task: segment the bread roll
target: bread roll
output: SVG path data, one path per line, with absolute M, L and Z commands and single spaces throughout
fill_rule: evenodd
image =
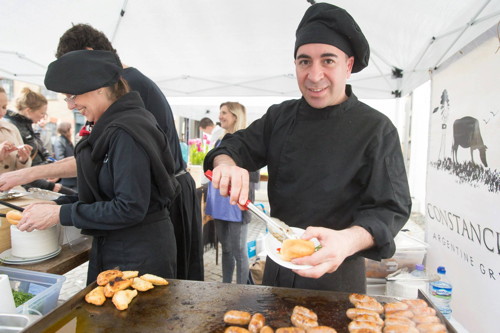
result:
M 11 210 L 6 213 L 6 218 L 8 222 L 14 225 L 17 225 L 18 223 L 22 218 L 22 212 L 15 210 Z
M 280 253 L 284 261 L 289 261 L 293 259 L 306 256 L 313 254 L 315 250 L 315 245 L 312 241 L 308 240 L 298 239 L 287 239 L 283 241 Z

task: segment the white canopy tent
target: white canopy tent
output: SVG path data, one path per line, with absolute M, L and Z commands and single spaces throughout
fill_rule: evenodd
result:
M 84 0 L 78 1 L 44 0 L 0 0 L 0 77 L 11 78 L 41 84 L 48 64 L 53 60 L 59 37 L 74 23 L 88 23 L 105 33 L 112 41 L 124 63 L 138 68 L 158 83 L 167 97 L 180 105 L 174 113 L 189 113 L 191 108 L 185 98 L 215 97 L 216 105 L 230 97 L 251 97 L 255 100 L 266 101 L 265 96 L 281 99 L 300 96 L 294 75 L 293 52 L 296 26 L 310 3 L 305 0 L 190 0 L 148 1 L 132 0 Z M 370 65 L 363 71 L 352 76 L 350 82 L 360 98 L 393 98 L 405 95 L 429 79 L 429 73 L 483 32 L 497 23 L 500 17 L 500 0 L 422 0 L 418 1 L 402 0 L 369 1 L 365 0 L 339 0 L 330 2 L 347 9 L 358 22 L 371 45 Z M 203 108 L 198 100 L 197 114 L 189 116 L 200 119 L 212 102 Z M 259 112 L 266 111 L 263 105 Z

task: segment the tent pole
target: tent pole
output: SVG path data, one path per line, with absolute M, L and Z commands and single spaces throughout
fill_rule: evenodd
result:
M 124 0 L 122 8 L 116 25 L 111 39 L 111 41 L 112 45 L 115 41 L 116 35 L 122 19 L 125 14 L 128 1 L 129 0 Z
M 437 68 L 440 64 L 443 59 L 457 42 L 471 25 L 473 25 L 476 19 L 491 1 L 492 0 L 488 0 L 490 1 L 485 2 L 481 8 L 466 25 L 462 30 L 458 36 L 456 38 L 450 45 L 447 50 L 446 50 L 435 64 L 433 68 Z

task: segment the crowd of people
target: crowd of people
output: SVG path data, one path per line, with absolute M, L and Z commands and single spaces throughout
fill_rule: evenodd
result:
M 213 170 L 213 179 L 207 188 L 207 213 L 214 219 L 218 238 L 222 245 L 223 282 L 231 282 L 235 266 L 237 283 L 246 283 L 249 269 L 246 244 L 249 215 L 238 207 L 253 199 L 260 168 L 267 166 L 269 174 L 268 195 L 272 215 L 294 227 L 305 229 L 304 239 L 318 238 L 321 248 L 312 255 L 292 260 L 293 264 L 314 266 L 304 270 L 290 270 L 270 260 L 266 261 L 263 284 L 272 286 L 357 292 L 366 292 L 364 258 L 379 259 L 391 257 L 395 251 L 394 237 L 407 221 L 411 210 L 411 199 L 397 130 L 387 117 L 358 100 L 347 81 L 351 74 L 363 70 L 368 64 L 370 52 L 369 44 L 355 20 L 343 9 L 326 2 L 309 6 L 297 28 L 294 53 L 297 82 L 303 97 L 270 107 L 266 114 L 247 127 L 245 107 L 235 101 L 220 104 L 219 127 L 207 119 L 200 122 L 201 129 L 210 135 L 213 146 L 204 160 L 204 170 Z M 76 227 L 93 237 L 87 280 L 90 284 L 102 270 L 115 268 L 144 271 L 168 278 L 204 280 L 201 212 L 194 181 L 186 168 L 171 108 L 157 85 L 135 68 L 122 64 L 117 52 L 103 33 L 86 24 L 76 24 L 60 37 L 55 61 L 49 65 L 45 78 L 45 88 L 64 95 L 69 110 L 79 110 L 88 122 L 71 156 L 71 129 L 61 125 L 56 152 L 62 159 L 47 167 L 45 153 L 38 140 L 21 147 L 18 140 L 2 148 L 1 155 L 12 160 L 13 170 L 0 176 L 0 191 L 17 185 L 45 181 L 49 178 L 76 179 L 78 194 L 61 197 L 53 203 L 38 204 L 27 207 L 17 228 L 24 231 L 47 228 L 57 224 Z M 8 116 L 24 135 L 47 112 L 47 102 L 40 98 L 37 104 L 18 104 L 18 113 Z M 26 91 L 28 97 L 39 95 Z

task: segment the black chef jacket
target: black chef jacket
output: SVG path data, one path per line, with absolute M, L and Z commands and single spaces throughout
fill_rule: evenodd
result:
M 139 270 L 141 274 L 150 273 L 169 278 L 176 278 L 176 245 L 173 227 L 169 217 L 168 207 L 179 192 L 179 186 L 174 177 L 174 165 L 165 135 L 159 128 L 153 116 L 144 109 L 144 105 L 138 93 L 131 92 L 121 98 L 110 106 L 95 125 L 90 135 L 78 144 L 75 150 L 78 172 L 79 202 L 61 205 L 60 218 L 62 225 L 73 225 L 94 237 L 89 263 L 87 283 L 93 282 L 99 272 L 117 267 L 123 270 Z
M 219 147 L 208 154 L 205 160 L 205 169 L 212 169 L 214 156 L 226 154 L 232 157 L 238 165 L 251 171 L 260 169 L 267 164 L 269 174 L 268 193 L 272 216 L 279 218 L 294 227 L 320 226 L 339 230 L 354 226 L 363 226 L 374 238 L 376 246 L 346 259 L 336 272 L 325 275 L 319 279 L 303 278 L 267 259 L 263 283 L 276 286 L 360 292 L 365 291 L 364 260 L 361 256 L 377 260 L 390 257 L 395 253 L 394 237 L 407 220 L 411 211 L 411 201 L 397 129 L 385 115 L 360 102 L 347 85 L 348 100 L 341 104 L 320 109 L 314 109 L 303 99 L 286 101 L 278 105 L 272 106 L 262 118 L 254 122 L 246 129 L 226 136 Z

